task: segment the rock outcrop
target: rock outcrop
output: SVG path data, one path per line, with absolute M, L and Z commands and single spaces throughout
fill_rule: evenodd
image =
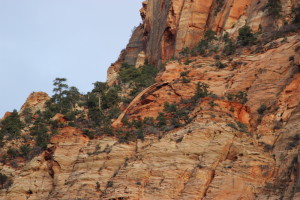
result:
M 1 120 L 5 120 L 7 117 L 11 115 L 11 112 L 6 112 L 2 118 Z
M 32 92 L 28 97 L 26 101 L 21 108 L 19 113 L 21 114 L 23 113 L 25 109 L 29 109 L 30 112 L 34 114 L 36 111 L 41 110 L 39 111 L 44 111 L 46 105 L 45 105 L 48 100 L 50 100 L 50 98 L 48 94 L 44 92 Z

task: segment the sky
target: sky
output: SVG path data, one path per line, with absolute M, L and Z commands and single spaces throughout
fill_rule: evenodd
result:
M 6 111 L 19 110 L 26 99 L 31 92 L 43 91 L 52 96 L 53 80 L 57 77 L 66 78 L 69 86 L 76 86 L 83 93 L 90 91 L 93 87 L 93 83 L 97 81 L 106 82 L 106 72 L 111 63 L 116 61 L 121 50 L 125 48 L 130 38 L 133 28 L 141 23 L 141 18 L 139 14 L 142 0 L 0 0 L 0 120 Z

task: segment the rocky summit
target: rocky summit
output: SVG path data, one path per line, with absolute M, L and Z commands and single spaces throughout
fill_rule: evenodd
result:
M 141 13 L 142 23 L 136 27 L 127 46 L 121 53 L 117 61 L 108 68 L 107 83 L 95 82 L 93 91 L 83 95 L 74 87 L 67 87 L 65 79 L 57 78 L 54 83 L 56 93 L 51 97 L 42 92 L 32 93 L 20 110 L 4 114 L 0 126 L 0 200 L 92 200 L 96 199 L 119 200 L 153 200 L 157 199 L 192 200 L 240 200 L 244 199 L 275 200 L 279 199 L 290 200 L 300 199 L 300 49 L 300 2 L 296 0 L 147 0 L 142 3 Z

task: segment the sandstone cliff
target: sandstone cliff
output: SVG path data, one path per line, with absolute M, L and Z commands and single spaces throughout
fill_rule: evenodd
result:
M 107 133 L 91 139 L 81 129 L 79 124 L 76 128 L 68 126 L 65 118 L 47 146 L 46 150 L 28 162 L 24 162 L 17 167 L 7 164 L 0 164 L 0 173 L 7 175 L 13 181 L 9 188 L 0 190 L 0 200 L 81 199 L 150 199 L 231 199 L 290 199 L 295 200 L 300 198 L 300 167 L 299 163 L 300 113 L 300 35 L 297 31 L 255 46 L 242 48 L 235 54 L 229 57 L 223 56 L 218 58 L 213 54 L 209 56 L 189 56 L 166 62 L 165 69 L 159 73 L 154 84 L 139 93 L 113 122 L 116 132 L 125 125 L 125 120 L 140 120 L 158 117 L 160 112 L 165 112 L 164 103 L 174 103 L 186 110 L 190 110 L 187 123 L 160 131 L 152 127 L 144 138 L 123 142 L 116 135 L 112 136 Z M 122 61 L 130 64 L 143 63 L 144 56 L 151 62 L 156 63 L 176 55 L 185 46 L 191 47 L 203 37 L 203 33 L 210 28 L 217 31 L 220 35 L 227 31 L 233 37 L 237 36 L 239 27 L 247 23 L 255 30 L 261 29 L 265 34 L 281 26 L 282 18 L 272 21 L 265 8 L 267 1 L 248 0 L 244 1 L 224 0 L 222 4 L 218 1 L 188 0 L 151 0 L 143 2 L 141 12 L 143 23 L 134 32 L 129 44 L 113 67 L 109 68 L 108 82 L 115 83 Z M 48 95 L 31 95 L 24 107 L 42 109 Z M 189 102 L 197 92 L 198 82 L 208 85 L 208 94 L 193 105 Z M 287 21 L 292 19 L 291 11 L 299 1 L 282 1 L 282 15 Z M 18 140 L 14 140 L 8 146 L 19 145 Z M 223 63 L 224 67 L 217 67 L 217 63 Z M 58 113 L 56 117 L 65 117 Z M 24 128 L 24 136 L 28 129 Z
M 268 0 L 226 0 L 222 1 L 216 0 L 147 0 L 143 2 L 143 7 L 140 11 L 143 23 L 136 28 L 132 36 L 126 49 L 122 51 L 118 61 L 111 66 L 108 70 L 107 82 L 111 85 L 116 81 L 116 75 L 123 62 L 135 65 L 139 53 L 143 50 L 146 54 L 146 58 L 150 63 L 158 64 L 177 56 L 184 47 L 194 47 L 198 41 L 202 38 L 205 31 L 212 29 L 221 35 L 227 32 L 232 36 L 237 36 L 239 27 L 240 28 L 246 24 L 250 26 L 255 32 L 262 31 L 266 33 L 270 33 L 279 29 L 284 23 L 292 21 L 293 11 L 300 4 L 295 0 L 280 0 L 283 9 L 280 13 L 282 17 L 278 19 L 271 15 L 266 8 Z
M 240 91 L 246 91 L 249 99 L 245 105 L 238 102 L 208 97 L 201 102 L 191 114 L 193 120 L 188 125 L 166 133 L 159 139 L 155 136 L 147 136 L 144 142 L 122 144 L 115 138 L 105 136 L 101 138 L 90 140 L 75 128 L 66 127 L 60 130 L 58 135 L 52 138 L 48 150 L 28 163 L 24 168 L 16 169 L 5 166 L 0 167 L 2 173 L 11 174 L 15 180 L 9 190 L 0 192 L 0 199 L 12 200 L 17 199 L 126 199 L 279 199 L 296 199 L 299 194 L 299 170 L 298 153 L 299 141 L 295 140 L 300 131 L 299 114 L 300 109 L 299 55 L 300 37 L 296 35 L 287 38 L 287 42 L 276 41 L 280 45 L 263 53 L 250 56 L 241 56 L 228 63 L 228 67 L 221 70 L 211 66 L 215 61 L 210 58 L 195 57 L 191 64 L 185 65 L 174 62 L 168 64 L 165 71 L 158 78 L 163 84 L 153 86 L 141 93 L 124 112 L 133 118 L 155 116 L 163 109 L 162 104 L 167 101 L 176 102 L 192 96 L 196 83 L 201 80 L 211 86 L 209 90 L 220 97 Z M 268 110 L 258 124 L 257 120 L 259 114 L 255 111 L 263 103 L 268 104 Z M 247 125 L 250 130 L 246 133 L 229 125 L 239 121 Z M 188 75 L 192 82 L 186 84 L 179 81 L 181 71 L 191 70 Z M 287 54 L 295 57 L 294 62 L 288 62 Z M 274 128 L 277 122 L 282 123 L 280 127 Z M 244 63 L 237 67 L 233 63 Z M 209 105 L 212 100 L 216 106 Z M 272 146 L 273 151 L 265 147 Z
M 32 92 L 28 97 L 24 105 L 21 107 L 20 112 L 21 113 L 25 111 L 23 110 L 30 109 L 30 112 L 33 113 L 37 112 L 38 110 L 42 111 L 45 110 L 46 105 L 45 104 L 50 98 L 48 94 L 44 92 Z

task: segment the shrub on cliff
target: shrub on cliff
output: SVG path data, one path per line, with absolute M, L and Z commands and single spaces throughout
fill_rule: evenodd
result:
M 49 119 L 53 117 L 56 113 L 60 113 L 65 115 L 75 109 L 76 104 L 79 104 L 82 95 L 81 95 L 79 91 L 75 86 L 69 87 L 66 82 L 68 80 L 64 78 L 56 78 L 53 82 L 53 86 L 54 86 L 53 90 L 54 94 L 50 100 L 46 103 L 47 107 L 46 111 L 44 113 L 46 119 Z
M 123 63 L 121 69 L 120 67 L 119 75 L 119 79 L 121 82 L 122 83 L 126 83 L 134 80 L 140 75 L 139 70 L 132 65 L 128 65 L 127 63 Z
M 204 37 L 204 39 L 208 41 L 209 42 L 214 41 L 212 40 L 217 40 L 216 33 L 216 32 L 211 30 L 210 28 L 209 30 L 205 32 Z
M 280 13 L 282 9 L 281 3 L 280 0 L 268 0 L 268 2 L 266 6 L 267 9 L 269 14 L 272 15 L 272 16 L 277 18 L 280 17 Z
M 257 110 L 257 111 L 260 115 L 264 114 L 264 113 L 267 109 L 268 108 L 266 104 L 262 104 Z
M 224 5 L 224 0 L 216 0 L 216 6 L 214 12 L 215 17 L 221 10 Z
M 98 81 L 94 83 L 93 82 L 94 87 L 92 91 L 92 93 L 98 93 L 102 94 L 108 89 L 108 85 L 107 84 L 103 82 L 98 82 Z
M 191 50 L 187 47 L 183 48 L 179 53 L 180 55 L 185 57 L 189 55 L 191 52 Z
M 43 150 L 45 150 L 50 139 L 50 136 L 48 134 L 48 129 L 46 125 L 46 123 L 42 117 L 38 117 L 35 122 L 33 127 L 30 130 L 30 135 L 35 137 L 36 141 L 36 147 L 39 147 Z
M 226 32 L 223 38 L 223 40 L 225 43 L 224 50 L 223 48 L 223 53 L 226 57 L 227 56 L 234 54 L 236 50 L 236 46 L 232 40 L 232 39 L 229 38 L 229 34 Z
M 106 93 L 102 95 L 101 103 L 101 107 L 104 109 L 111 108 L 116 105 L 119 101 L 120 100 L 118 94 L 118 92 L 116 88 L 110 88 Z
M 24 125 L 23 124 L 20 120 L 20 118 L 17 111 L 15 109 L 11 114 L 10 116 L 9 116 L 1 122 L 2 126 L 1 130 L 0 131 L 0 138 L 6 135 L 10 138 L 8 139 L 13 139 L 19 137 L 22 129 Z
M 251 28 L 248 26 L 246 25 L 239 29 L 239 32 L 238 41 L 242 46 L 246 46 L 255 44 L 255 43 L 257 39 L 253 33 L 252 32 Z
M 22 145 L 20 148 L 20 153 L 21 151 L 20 156 L 22 156 L 23 158 L 27 158 L 31 150 L 30 146 L 28 144 L 26 145 Z
M 192 51 L 194 51 L 200 53 L 200 54 L 205 56 L 207 52 L 207 50 L 212 42 L 213 40 L 217 40 L 216 33 L 217 32 L 215 32 L 210 29 L 209 30 L 205 32 L 203 39 L 201 40 L 200 41 Z
M 147 87 L 151 85 L 155 82 L 155 78 L 159 70 L 158 68 L 152 65 L 148 64 L 143 65 L 138 68 L 135 68 L 135 66 L 126 64 L 127 63 L 123 63 L 121 68 L 119 72 L 119 76 L 118 78 L 121 84 L 129 84 L 129 85 L 131 89 L 130 96 L 136 96 L 142 89 Z
M 135 68 L 135 66 L 126 64 L 127 63 L 123 63 L 121 68 L 119 72 L 119 79 L 121 83 L 132 83 L 139 87 L 146 87 L 154 83 L 155 80 L 154 80 L 158 72 L 158 70 L 155 66 L 147 64 L 144 65 L 138 68 Z
M 242 91 L 237 92 L 239 93 L 233 94 L 227 94 L 226 96 L 229 101 L 234 101 L 239 102 L 243 104 L 244 104 L 248 101 L 247 97 L 247 93 L 246 93 Z
M 216 61 L 216 63 L 215 64 L 217 68 L 222 69 L 227 67 L 228 66 L 220 61 Z
M 295 13 L 295 16 L 293 22 L 295 24 L 300 24 L 300 6 L 298 7 L 293 9 L 293 13 Z
M 87 129 L 85 129 L 84 131 L 83 129 L 83 134 L 89 137 L 89 139 L 94 139 L 95 135 L 95 133 Z
M 29 124 L 30 123 L 32 119 L 32 115 L 31 110 L 30 108 L 25 108 L 22 113 L 24 117 L 26 125 L 27 124 Z
M 164 111 L 168 113 L 175 113 L 177 110 L 176 104 L 171 103 L 167 102 L 165 102 L 164 107 Z
M 195 103 L 200 99 L 207 96 L 208 94 L 208 90 L 209 86 L 207 84 L 200 82 L 198 82 L 196 88 L 194 96 L 192 97 L 192 101 Z
M 2 189 L 4 186 L 4 185 L 8 179 L 8 177 L 4 174 L 0 173 L 0 185 Z
M 166 117 L 165 117 L 164 113 L 161 113 L 161 111 L 156 119 L 158 122 L 157 126 L 158 125 L 160 127 L 165 126 L 167 123 Z
M 8 155 L 10 159 L 13 159 L 19 156 L 19 153 L 17 149 L 13 148 L 9 148 L 7 151 L 7 155 Z
M 147 64 L 145 65 L 144 65 L 139 68 L 140 72 L 140 76 L 137 79 L 137 85 L 140 87 L 147 87 L 151 85 L 155 82 L 155 78 L 159 70 L 155 66 Z
M 231 41 L 225 45 L 223 50 L 223 54 L 227 56 L 234 54 L 236 50 L 236 47 L 232 41 Z
M 206 52 L 207 47 L 208 49 L 209 43 L 207 40 L 201 40 L 197 45 L 195 48 L 196 51 L 202 55 L 204 55 Z

